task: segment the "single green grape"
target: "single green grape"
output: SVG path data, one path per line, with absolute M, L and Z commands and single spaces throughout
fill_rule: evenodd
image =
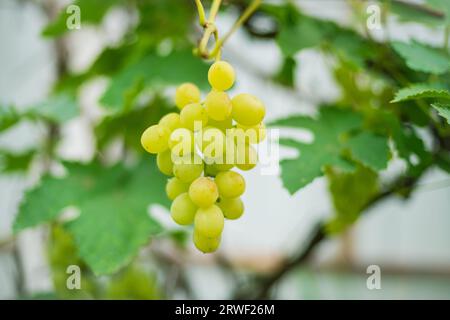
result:
M 177 128 L 171 133 L 168 141 L 168 145 L 172 152 L 175 157 L 180 157 L 186 154 L 190 154 L 194 152 L 195 148 L 195 137 L 193 132 L 185 128 Z
M 167 114 L 160 119 L 159 124 L 168 128 L 170 132 L 174 131 L 176 129 L 181 127 L 180 119 L 180 115 L 177 113 L 173 112 Z
M 202 159 L 196 154 L 190 154 L 179 158 L 174 162 L 173 172 L 176 177 L 181 181 L 185 183 L 189 183 L 193 181 L 201 175 L 204 169 L 204 165 Z
M 166 127 L 158 125 L 152 125 L 144 131 L 141 137 L 141 143 L 143 147 L 147 152 L 155 154 L 165 151 L 168 147 L 168 143 L 170 132 Z
M 173 201 L 177 196 L 183 193 L 187 193 L 189 189 L 189 183 L 185 183 L 175 177 L 168 179 L 166 186 L 166 193 L 169 199 Z
M 238 146 L 237 145 L 236 152 L 236 167 L 244 171 L 247 171 L 253 169 L 256 165 L 258 160 L 258 156 L 257 152 L 253 146 L 246 144 Z
M 206 237 L 219 237 L 223 231 L 224 223 L 224 217 L 222 211 L 217 205 L 213 205 L 207 208 L 200 208 L 196 211 L 194 222 L 195 226 L 195 230 L 200 234 Z
M 201 96 L 200 97 L 200 92 L 198 88 L 195 84 L 189 83 L 183 83 L 176 89 L 175 98 L 175 103 L 177 107 L 181 110 L 182 109 L 187 105 L 192 103 L 196 103 L 200 102 Z
M 208 80 L 210 84 L 214 89 L 222 91 L 228 90 L 234 84 L 235 78 L 235 73 L 233 67 L 228 63 L 224 61 L 218 61 L 213 63 L 209 69 L 208 74 Z
M 205 208 L 210 206 L 214 204 L 218 198 L 219 195 L 217 186 L 213 180 L 207 177 L 200 177 L 193 181 L 189 188 L 189 195 L 191 199 L 198 207 Z
M 244 205 L 242 200 L 238 197 L 234 198 L 219 198 L 217 204 L 221 209 L 226 219 L 234 220 L 240 218 L 244 212 Z
M 188 225 L 193 223 L 194 219 L 197 209 L 196 205 L 194 204 L 187 193 L 183 193 L 176 197 L 171 206 L 170 210 L 172 219 L 178 224 L 183 225 Z
M 223 121 L 230 117 L 232 110 L 232 106 L 231 101 L 226 93 L 222 91 L 213 90 L 206 96 L 205 103 L 205 108 L 208 116 L 214 120 L 219 121 Z
M 226 198 L 235 198 L 240 196 L 244 193 L 245 189 L 245 181 L 243 177 L 239 173 L 232 171 L 224 171 L 217 174 L 215 178 L 215 182 L 218 188 L 220 196 Z
M 220 245 L 221 237 L 206 237 L 201 234 L 194 229 L 193 237 L 193 241 L 196 248 L 202 252 L 205 253 L 211 253 L 216 251 Z
M 157 166 L 162 173 L 168 176 L 172 176 L 173 174 L 173 169 L 172 154 L 170 150 L 166 150 L 157 154 Z
M 187 105 L 181 110 L 180 115 L 180 122 L 183 127 L 188 129 L 192 131 L 196 130 L 200 130 L 202 128 L 207 124 L 208 120 L 208 116 L 204 107 L 199 103 L 193 103 Z
M 263 104 L 259 99 L 252 95 L 243 93 L 239 94 L 232 98 L 232 116 L 235 121 L 242 125 L 247 126 L 251 126 L 258 125 L 263 119 L 265 115 L 265 108 Z

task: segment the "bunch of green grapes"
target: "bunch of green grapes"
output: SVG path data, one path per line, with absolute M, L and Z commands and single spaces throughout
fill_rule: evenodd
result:
M 216 61 L 209 69 L 208 80 L 212 88 L 202 102 L 200 90 L 193 83 L 184 83 L 177 88 L 175 95 L 175 103 L 180 112 L 169 113 L 160 119 L 159 123 L 148 128 L 142 133 L 141 144 L 148 153 L 157 154 L 157 165 L 160 171 L 169 177 L 166 187 L 167 197 L 173 201 L 170 210 L 173 220 L 179 225 L 189 225 L 194 224 L 193 241 L 196 247 L 205 254 L 216 251 L 220 244 L 225 219 L 235 220 L 241 217 L 244 211 L 244 205 L 241 199 L 246 187 L 245 179 L 233 168 L 245 171 L 254 168 L 257 162 L 257 152 L 254 146 L 264 140 L 266 135 L 265 127 L 262 121 L 265 115 L 265 107 L 258 98 L 250 94 L 243 93 L 230 98 L 226 91 L 234 85 L 235 75 L 233 67 L 225 61 Z

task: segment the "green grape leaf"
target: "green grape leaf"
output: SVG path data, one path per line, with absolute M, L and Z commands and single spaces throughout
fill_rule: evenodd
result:
M 370 132 L 362 132 L 356 135 L 349 138 L 347 144 L 351 152 L 353 158 L 375 171 L 381 170 L 386 168 L 390 156 L 388 142 L 386 136 L 376 135 Z
M 104 274 L 114 272 L 131 260 L 141 246 L 147 243 L 150 237 L 162 231 L 160 225 L 148 215 L 147 209 L 150 204 L 159 204 L 168 206 L 168 201 L 164 193 L 165 178 L 157 170 L 153 157 L 151 161 L 142 161 L 136 167 L 129 169 L 119 165 L 110 168 L 106 168 L 97 163 L 85 164 L 66 163 L 68 174 L 62 178 L 46 176 L 37 187 L 27 192 L 20 206 L 18 215 L 14 224 L 14 231 L 17 232 L 26 228 L 54 220 L 65 207 L 74 206 L 81 212 L 79 217 L 66 223 L 66 227 L 74 237 L 80 256 L 96 274 Z
M 0 106 L 0 132 L 6 130 L 20 122 L 24 117 L 20 112 L 13 107 L 11 106 L 2 106 L 4 105 Z
M 126 2 L 123 0 L 77 0 L 72 3 L 80 8 L 80 21 L 82 26 L 86 24 L 99 24 L 103 19 L 106 13 L 114 6 Z M 42 34 L 48 37 L 54 37 L 59 36 L 70 30 L 67 26 L 67 21 L 74 12 L 67 12 L 68 6 L 63 8 L 63 9 L 55 20 L 50 23 L 43 29 Z
M 0 172 L 8 173 L 15 172 L 20 172 L 28 170 L 29 167 L 37 151 L 32 150 L 21 153 L 12 153 L 9 151 L 4 150 L 0 150 Z
M 450 2 L 447 0 L 427 0 L 427 2 L 431 7 L 440 11 L 443 13 L 446 19 L 446 24 L 449 25 L 450 25 Z
M 450 104 L 444 104 L 436 103 L 431 105 L 433 108 L 437 110 L 438 114 L 446 119 L 448 124 L 450 124 Z
M 399 157 L 405 161 L 407 165 L 407 174 L 413 176 L 419 175 L 433 160 L 432 154 L 427 150 L 424 143 L 416 133 L 414 128 L 409 125 L 405 125 L 399 120 L 398 116 L 390 112 L 378 110 L 376 116 L 371 120 L 375 121 L 371 124 L 371 128 L 376 128 L 379 133 L 391 137 Z
M 275 75 L 274 80 L 283 85 L 293 88 L 295 84 L 295 69 L 297 65 L 297 64 L 296 60 L 291 57 L 286 57 L 283 59 L 283 63 L 278 73 Z
M 316 178 L 322 176 L 326 167 L 331 166 L 339 168 L 345 171 L 353 170 L 354 165 L 341 156 L 346 147 L 345 143 L 342 139 L 344 135 L 353 130 L 360 128 L 362 121 L 360 115 L 348 110 L 342 110 L 331 107 L 322 107 L 317 118 L 313 118 L 300 115 L 278 120 L 272 123 L 271 126 L 298 128 L 309 130 L 314 136 L 314 141 L 308 144 L 291 139 L 280 139 L 280 144 L 297 149 L 299 152 L 299 156 L 295 158 L 282 160 L 280 164 L 282 172 L 281 175 L 284 185 L 292 195 L 297 191 L 311 182 Z M 367 150 L 371 147 L 367 145 Z
M 410 43 L 394 42 L 390 43 L 394 49 L 405 61 L 407 66 L 413 70 L 436 74 L 443 74 L 450 71 L 450 57 L 440 50 L 414 41 Z
M 397 1 L 393 1 L 389 3 L 390 11 L 398 17 L 400 21 L 405 22 L 421 23 L 432 27 L 436 27 L 442 25 L 445 21 L 443 17 L 438 17 L 418 7 L 412 6 L 410 4 Z
M 330 45 L 332 50 L 344 61 L 348 63 L 357 68 L 361 68 L 365 67 L 365 61 L 374 58 L 377 51 L 369 42 L 357 33 L 352 30 L 348 30 L 337 26 L 335 26 L 336 32 L 334 32 L 332 36 L 329 36 Z
M 326 227 L 327 231 L 331 233 L 335 233 L 340 232 L 348 226 L 352 224 L 356 221 L 371 199 L 376 196 L 379 190 L 378 179 L 376 172 L 362 166 L 358 166 L 358 169 L 353 172 L 341 172 L 328 167 L 326 174 L 329 184 L 329 191 L 332 197 L 332 201 L 335 209 L 335 216 L 328 223 Z
M 156 124 L 164 114 L 179 109 L 169 108 L 168 102 L 160 97 L 156 97 L 155 99 L 146 105 L 140 108 L 135 108 L 119 113 L 115 113 L 104 117 L 100 123 L 95 128 L 95 133 L 97 140 L 97 146 L 100 150 L 110 142 L 115 140 L 118 136 L 123 137 L 125 145 L 128 147 L 132 147 L 136 152 L 144 152 L 139 138 L 144 130 L 151 125 Z
M 420 83 L 418 84 L 414 84 L 409 87 L 403 88 L 396 92 L 395 97 L 390 103 L 395 103 L 410 100 L 428 98 L 450 99 L 450 93 L 446 88 L 434 84 Z
M 57 123 L 63 123 L 77 116 L 79 112 L 78 106 L 76 101 L 74 97 L 70 95 L 66 94 L 57 94 L 59 95 L 52 96 L 45 101 L 33 106 L 32 108 L 27 110 L 31 117 L 40 118 L 44 118 L 50 121 Z
M 169 85 L 176 85 L 185 82 L 192 82 L 204 88 L 207 86 L 207 76 L 208 66 L 192 54 L 189 49 L 184 51 L 174 51 L 166 56 L 161 56 L 154 53 L 149 54 L 142 59 L 126 68 L 113 77 L 111 82 L 100 100 L 106 107 L 112 111 L 121 111 L 128 108 L 130 104 L 136 97 L 142 89 L 149 87 Z
M 78 115 L 79 111 L 77 103 L 74 97 L 65 93 L 61 93 L 50 97 L 46 100 L 30 107 L 23 111 L 20 111 L 11 106 L 0 106 L 0 132 L 8 129 L 24 120 L 43 120 L 52 122 L 58 124 L 63 123 Z
M 144 300 L 149 300 L 162 299 L 163 297 L 161 290 L 158 283 L 158 279 L 156 274 L 152 272 L 147 272 L 135 265 L 130 265 L 127 269 L 112 278 L 106 290 L 105 294 L 107 299 L 112 299 L 119 300 L 123 299 Z
M 302 15 L 293 23 L 288 23 L 282 26 L 281 30 L 277 38 L 277 42 L 282 52 L 286 56 L 292 56 L 302 49 L 319 46 L 325 36 L 325 32 L 322 25 L 315 19 L 307 16 Z

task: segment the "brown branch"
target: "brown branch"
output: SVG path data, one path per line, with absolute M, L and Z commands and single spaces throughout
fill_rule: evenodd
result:
M 328 239 L 329 237 L 325 230 L 325 223 L 321 222 L 314 227 L 309 238 L 310 239 L 305 247 L 303 241 L 301 245 L 303 248 L 300 253 L 290 258 L 274 272 L 268 275 L 255 279 L 255 287 L 251 290 L 238 290 L 234 296 L 234 299 L 252 298 L 261 299 L 268 299 L 275 284 L 291 271 L 308 260 L 311 254 L 322 241 Z M 384 191 L 380 193 L 365 205 L 361 212 L 363 212 L 379 203 L 383 200 L 395 194 L 401 194 L 406 200 L 410 196 L 421 176 L 417 176 L 413 178 L 405 176 L 401 176 L 389 187 Z M 425 173 L 425 169 L 422 173 Z

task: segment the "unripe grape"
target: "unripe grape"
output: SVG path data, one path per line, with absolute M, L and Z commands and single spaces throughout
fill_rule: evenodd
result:
M 188 225 L 193 223 L 197 208 L 190 198 L 187 193 L 183 193 L 176 197 L 176 198 L 173 202 L 170 209 L 172 219 L 178 224 L 183 225 Z
M 167 114 L 160 119 L 159 124 L 168 128 L 170 132 L 174 131 L 176 129 L 181 127 L 180 119 L 180 115 L 177 113 L 173 112 Z
M 220 196 L 226 198 L 235 198 L 240 196 L 244 193 L 245 189 L 245 181 L 243 177 L 239 173 L 232 171 L 222 171 L 215 177 L 215 181 L 219 191 Z
M 214 120 L 219 121 L 223 121 L 230 117 L 232 110 L 232 106 L 231 101 L 228 96 L 225 92 L 221 91 L 212 90 L 207 96 L 205 100 L 205 106 L 208 116 Z
M 266 128 L 263 122 L 259 124 L 254 126 L 246 126 L 239 124 L 237 124 L 237 129 L 242 129 L 244 132 L 246 141 L 253 144 L 262 142 L 266 137 Z
M 235 78 L 235 73 L 233 67 L 228 63 L 224 61 L 218 61 L 213 63 L 209 69 L 208 74 L 208 80 L 210 84 L 214 89 L 222 91 L 228 90 L 234 84 Z
M 225 171 L 227 171 L 233 168 L 234 166 L 234 164 L 223 163 L 223 164 L 216 163 L 212 165 L 218 172 Z
M 219 195 L 217 186 L 213 180 L 207 177 L 200 177 L 193 181 L 189 188 L 189 195 L 191 199 L 198 207 L 205 208 L 210 206 L 214 204 L 218 198 Z
M 217 205 L 213 205 L 207 208 L 199 208 L 196 213 L 194 221 L 195 227 L 196 232 L 206 237 L 219 237 L 223 231 L 224 223 L 224 217 L 222 211 Z
M 168 198 L 173 201 L 179 195 L 183 193 L 187 193 L 189 189 L 189 183 L 185 183 L 175 177 L 168 179 L 165 190 L 168 197 Z
M 194 245 L 195 245 L 197 249 L 204 253 L 211 253 L 217 250 L 220 244 L 221 239 L 220 235 L 219 237 L 206 237 L 201 234 L 194 229 L 193 238 Z
M 204 107 L 199 103 L 187 104 L 181 111 L 180 114 L 180 122 L 183 127 L 188 129 L 194 131 L 195 129 L 200 129 L 206 125 L 208 121 L 208 116 Z M 202 124 L 198 128 L 195 126 L 196 122 Z
M 187 105 L 192 103 L 196 103 L 200 102 L 201 96 L 200 97 L 200 92 L 197 86 L 191 83 L 183 83 L 176 89 L 175 98 L 175 103 L 177 107 L 181 110 L 182 109 Z
M 234 165 L 232 164 L 221 164 L 214 163 L 210 164 L 205 164 L 205 169 L 204 169 L 206 177 L 207 176 L 214 177 L 219 173 L 223 171 L 227 171 L 233 168 Z
M 195 149 L 195 138 L 193 132 L 185 128 L 177 128 L 171 133 L 168 141 L 168 145 L 171 150 L 173 155 L 179 157 L 188 154 L 193 153 Z
M 226 219 L 234 220 L 237 219 L 241 217 L 244 211 L 244 205 L 242 201 L 239 197 L 235 198 L 220 198 L 217 203 L 217 204 L 221 209 Z
M 208 119 L 208 126 L 215 127 L 223 131 L 224 132 L 226 132 L 226 130 L 232 128 L 233 124 L 231 115 L 226 119 L 221 121 L 217 121 L 211 118 Z
M 168 140 L 170 135 L 170 131 L 166 127 L 158 125 L 153 125 L 144 131 L 141 137 L 141 143 L 143 147 L 147 152 L 155 154 L 167 150 L 168 146 Z
M 226 140 L 225 134 L 219 128 L 209 127 L 204 128 L 198 136 L 196 141 L 199 148 L 202 152 L 205 158 L 205 162 L 208 158 L 208 163 L 217 162 L 224 162 L 223 158 L 225 152 Z
M 166 150 L 157 154 L 157 166 L 162 173 L 168 176 L 172 176 L 173 174 L 173 169 L 172 154 L 170 150 Z
M 243 93 L 237 95 L 231 100 L 232 104 L 232 116 L 235 121 L 242 125 L 249 126 L 253 126 L 259 124 L 263 119 L 265 115 L 265 108 L 263 104 L 259 99 L 252 95 Z
M 257 151 L 250 145 L 247 144 L 243 145 L 237 146 L 236 153 L 236 167 L 244 171 L 247 171 L 252 169 L 256 166 L 258 158 Z
M 189 154 L 191 155 L 186 155 L 180 158 L 174 162 L 173 172 L 176 177 L 181 181 L 185 183 L 189 183 L 193 181 L 201 175 L 203 171 L 204 165 L 202 159 L 196 154 Z

